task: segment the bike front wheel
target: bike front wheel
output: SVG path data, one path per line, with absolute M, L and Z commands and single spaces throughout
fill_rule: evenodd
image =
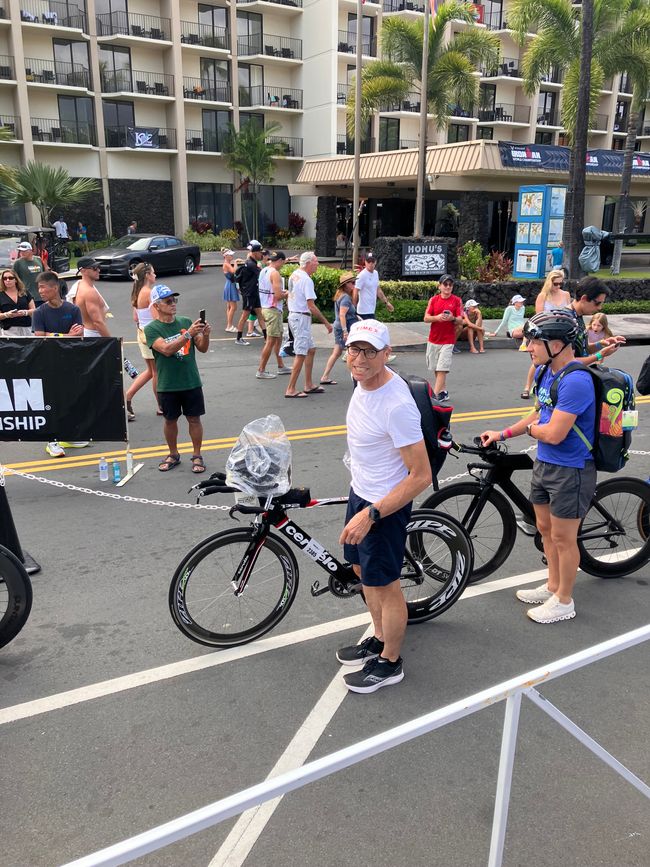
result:
M 584 571 L 597 577 L 610 578 L 622 577 L 639 569 L 650 560 L 650 484 L 638 479 L 626 477 L 609 479 L 597 485 L 590 508 L 580 526 L 577 540 L 580 553 L 580 566 Z
M 0 647 L 4 646 L 18 634 L 28 619 L 32 604 L 32 585 L 28 574 L 23 565 L 13 553 L 0 545 Z
M 429 510 L 420 509 L 413 511 L 407 529 L 405 556 L 400 580 L 408 611 L 408 623 L 415 623 L 430 620 L 446 611 L 459 599 L 467 584 L 473 569 L 473 549 L 468 535 L 460 523 L 447 515 Z
M 176 569 L 169 589 L 169 608 L 176 626 L 193 641 L 210 647 L 232 647 L 253 641 L 273 629 L 287 613 L 294 600 L 298 585 L 299 572 L 295 557 L 288 547 L 275 536 L 268 535 L 256 541 L 252 529 L 241 528 L 221 532 L 192 549 Z
M 516 534 L 515 515 L 509 502 L 499 491 L 492 489 L 486 492 L 483 486 L 477 482 L 461 482 L 441 489 L 430 496 L 422 504 L 422 508 L 443 512 L 461 524 L 465 529 L 470 537 L 474 553 L 474 567 L 468 583 L 476 583 L 491 574 L 503 564 L 511 552 L 515 542 Z

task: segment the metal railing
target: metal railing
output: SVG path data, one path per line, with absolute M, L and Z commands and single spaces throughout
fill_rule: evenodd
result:
M 0 79 L 15 79 L 13 57 L 8 55 L 0 55 Z
M 626 133 L 628 128 L 629 122 L 629 116 L 627 112 L 622 115 L 615 117 L 613 125 L 613 132 L 622 133 Z
M 604 114 L 596 114 L 593 119 L 593 121 L 590 125 L 589 129 L 596 131 L 607 131 L 608 127 L 608 115 Z
M 355 146 L 355 140 L 349 138 L 345 135 L 337 135 L 337 155 L 350 155 L 354 154 Z M 370 153 L 375 152 L 375 139 L 371 137 L 361 140 L 360 147 L 360 153 Z
M 17 116 L 2 114 L 0 116 L 0 127 L 11 132 L 13 139 L 21 139 L 21 133 L 20 118 Z
M 230 46 L 230 35 L 227 28 L 218 26 L 213 26 L 206 24 L 181 20 L 181 43 L 205 47 L 225 50 L 229 50 Z
M 463 106 L 459 104 L 446 106 L 450 117 L 469 118 L 474 118 L 478 116 L 473 106 Z
M 251 87 L 240 86 L 239 91 L 240 106 L 247 107 L 254 107 L 261 106 L 275 108 L 302 109 L 303 101 L 303 90 L 281 87 L 255 85 Z
M 337 104 L 341 105 L 345 105 L 349 94 L 351 85 L 342 83 L 337 83 Z
M 266 0 L 266 1 L 280 6 L 284 6 L 298 8 L 303 8 L 303 0 Z M 237 5 L 244 5 L 255 2 L 255 0 L 237 0 Z
M 421 98 L 419 93 L 413 92 L 408 94 L 400 101 L 389 101 L 380 107 L 380 111 L 385 112 L 389 112 L 398 111 L 419 113 L 421 108 Z
M 559 67 L 553 66 L 546 74 L 542 76 L 541 83 L 551 83 L 562 84 L 564 77 L 564 73 Z
M 482 108 L 478 110 L 478 114 L 479 122 L 486 122 L 493 123 L 497 122 L 514 123 L 530 123 L 530 106 L 516 104 L 496 103 L 492 108 Z
M 145 95 L 164 96 L 174 96 L 174 76 L 163 73 L 155 73 L 139 70 L 119 69 L 112 71 L 105 71 L 101 72 L 102 84 L 102 92 L 106 93 L 127 92 Z
M 89 69 L 80 64 L 67 62 L 43 60 L 36 58 L 25 57 L 25 77 L 27 82 L 66 86 L 72 86 L 90 89 L 90 73 Z
M 508 57 L 500 57 L 495 65 L 489 66 L 485 64 L 480 67 L 481 77 L 521 77 L 519 66 L 519 59 Z
M 399 149 L 409 149 L 418 148 L 419 144 L 418 140 L 410 140 L 400 139 L 399 144 Z
M 212 130 L 204 129 L 200 130 L 190 129 L 185 129 L 185 140 L 186 150 L 192 151 L 218 153 L 222 152 L 223 143 L 222 137 L 219 133 Z
M 411 0 L 383 0 L 383 12 L 388 13 L 404 11 L 412 11 L 422 13 L 424 12 L 424 2 L 411 2 Z
M 211 82 L 205 79 L 183 76 L 183 94 L 185 99 L 189 99 L 204 100 L 223 103 L 231 103 L 231 87 L 229 82 Z
M 354 54 L 356 51 L 356 34 L 348 31 L 338 30 L 338 51 L 344 53 L 349 53 Z M 363 34 L 362 39 L 362 54 L 366 56 L 377 56 L 377 36 L 369 37 Z
M 128 148 L 132 146 L 129 143 L 129 126 L 105 126 L 105 135 L 106 147 L 113 148 Z M 153 129 L 158 131 L 158 149 L 176 149 L 176 130 L 172 128 L 153 127 L 151 126 L 147 129 Z M 135 150 L 154 150 L 157 148 L 131 148 Z
M 301 138 L 280 136 L 269 136 L 265 139 L 269 143 L 279 145 L 279 156 L 289 156 L 302 157 L 303 153 L 303 139 Z
M 302 59 L 302 40 L 294 38 L 273 35 L 264 33 L 245 36 L 238 36 L 237 41 L 237 52 L 239 56 L 262 55 L 288 59 Z
M 133 36 L 153 40 L 171 40 L 171 22 L 169 18 L 165 18 L 121 11 L 116 11 L 111 13 L 100 14 L 96 16 L 98 36 L 117 35 Z
M 32 139 L 36 142 L 69 143 L 69 144 L 96 145 L 96 128 L 94 124 L 62 120 L 57 118 L 46 118 L 30 117 Z
M 537 126 L 560 126 L 559 111 L 555 109 L 542 112 L 538 108 L 538 113 L 536 119 Z
M 52 26 L 58 26 L 79 29 L 84 32 L 88 32 L 85 4 L 81 5 L 63 0 L 20 0 L 20 9 L 21 21 L 28 23 L 37 23 Z
M 649 640 L 649 624 L 511 679 L 298 767 L 90 855 L 68 863 L 65 867 L 114 867 L 156 851 L 260 805 L 340 771 L 504 701 L 505 708 L 489 854 L 487 860 L 488 867 L 498 867 L 502 865 L 522 696 L 528 699 L 645 797 L 650 800 L 650 787 L 537 691 L 536 687 Z M 436 831 L 432 829 L 431 836 L 433 845 Z

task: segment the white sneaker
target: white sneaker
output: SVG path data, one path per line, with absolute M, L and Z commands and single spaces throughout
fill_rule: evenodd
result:
M 226 327 L 224 330 L 227 332 L 232 333 L 236 333 L 237 329 L 236 326 L 229 326 L 231 327 Z
M 262 379 L 267 380 L 276 378 L 276 375 L 270 372 L 266 371 L 256 371 L 256 379 Z
M 244 346 L 249 345 L 249 341 L 242 339 L 237 339 L 234 341 L 236 345 Z
M 90 446 L 90 441 L 60 441 L 60 446 L 67 448 L 84 448 Z
M 529 604 L 542 604 L 552 597 L 553 595 L 548 589 L 547 582 L 545 584 L 533 589 L 521 589 L 516 591 L 516 598 L 520 601 Z
M 56 442 L 51 442 L 46 444 L 45 449 L 46 453 L 53 457 L 64 457 L 65 453 L 64 449 Z
M 278 368 L 277 373 L 278 376 L 283 375 L 290 375 L 292 371 L 291 367 L 284 366 L 280 368 Z
M 576 613 L 573 599 L 567 604 L 561 603 L 556 595 L 551 595 L 553 596 L 537 608 L 527 610 L 526 613 L 529 618 L 539 623 L 545 624 L 557 622 L 574 618 Z

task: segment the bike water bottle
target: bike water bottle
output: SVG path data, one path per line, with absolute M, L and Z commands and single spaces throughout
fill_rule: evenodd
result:
M 115 459 L 112 463 L 112 469 L 113 483 L 116 484 L 121 481 L 121 475 L 119 462 Z
M 138 370 L 134 365 L 129 359 L 125 358 L 124 361 L 124 369 L 129 376 L 134 379 L 138 376 Z
M 105 457 L 101 457 L 99 461 L 98 467 L 99 473 L 99 478 L 100 482 L 107 482 L 109 478 L 108 465 L 107 461 Z

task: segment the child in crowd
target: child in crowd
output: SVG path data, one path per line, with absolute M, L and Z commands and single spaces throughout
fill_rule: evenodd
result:
M 516 294 L 511 298 L 510 305 L 505 309 L 504 314 L 495 331 L 488 333 L 487 337 L 496 337 L 504 330 L 507 337 L 518 339 L 523 338 L 523 327 L 525 320 L 525 299 L 520 294 Z
M 453 293 L 454 279 L 451 275 L 442 275 L 438 285 L 438 293 L 430 299 L 423 321 L 431 324 L 426 353 L 427 368 L 435 372 L 434 394 L 439 401 L 448 400 L 449 396 L 446 386 L 446 379 L 452 363 L 452 354 L 456 339 L 456 325 L 463 325 L 462 300 Z
M 462 341 L 468 341 L 470 352 L 476 354 L 485 352 L 484 345 L 484 331 L 482 314 L 479 308 L 479 303 L 474 299 L 469 299 L 465 304 L 463 315 L 463 322 L 458 339 Z M 475 345 L 475 338 L 478 342 L 478 351 Z
M 595 344 L 607 337 L 613 336 L 611 329 L 609 328 L 606 314 L 600 312 L 593 314 L 588 326 L 588 342 L 594 344 Z

